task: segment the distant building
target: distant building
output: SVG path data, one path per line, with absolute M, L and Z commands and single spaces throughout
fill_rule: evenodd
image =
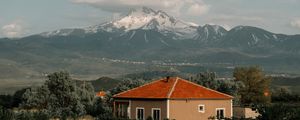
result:
M 144 120 L 151 116 L 155 120 L 162 120 L 166 118 L 170 119 L 183 120 L 206 120 L 210 117 L 214 116 L 217 118 L 232 117 L 232 96 L 213 90 L 204 87 L 189 81 L 176 77 L 168 77 L 163 79 L 157 80 L 142 86 L 114 95 L 114 115 L 117 117 L 127 117 L 131 119 Z
M 100 91 L 96 93 L 96 97 L 100 97 L 102 100 L 104 98 L 106 94 L 105 91 Z

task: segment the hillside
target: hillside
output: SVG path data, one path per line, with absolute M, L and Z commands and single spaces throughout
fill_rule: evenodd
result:
M 6 80 L 10 79 L 19 80 L 39 80 L 46 74 L 56 71 L 65 70 L 73 74 L 74 78 L 85 79 L 96 79 L 100 76 L 107 76 L 111 77 L 143 71 L 153 70 L 166 70 L 175 69 L 181 72 L 197 72 L 200 70 L 206 70 L 217 71 L 222 75 L 227 76 L 231 75 L 230 71 L 236 66 L 255 65 L 261 65 L 268 73 L 277 74 L 282 74 L 299 75 L 300 70 L 294 66 L 300 66 L 300 35 L 286 35 L 273 33 L 263 29 L 251 26 L 238 26 L 229 30 L 217 25 L 205 25 L 201 26 L 175 18 L 162 11 L 157 11 L 144 7 L 139 9 L 133 10 L 123 17 L 97 25 L 83 28 L 63 29 L 33 35 L 17 39 L 1 38 L 0 43 L 0 80 Z

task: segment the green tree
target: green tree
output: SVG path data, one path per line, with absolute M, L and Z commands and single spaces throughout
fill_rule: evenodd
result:
M 203 86 L 209 88 L 216 90 L 217 90 L 217 89 L 219 85 L 218 86 L 218 81 L 216 79 L 217 76 L 215 72 L 210 72 L 206 71 L 208 72 L 203 72 L 199 73 L 192 77 L 191 76 L 191 81 Z
M 79 96 L 81 100 L 80 100 L 83 105 L 87 107 L 87 108 L 92 106 L 94 104 L 95 100 L 95 92 L 93 87 L 91 83 L 90 82 L 86 82 L 84 81 L 83 83 L 79 84 L 76 91 L 77 91 L 77 93 Z
M 75 81 L 71 79 L 69 73 L 65 72 L 55 72 L 55 73 L 48 75 L 48 79 L 45 83 L 45 84 L 48 88 L 50 92 L 49 97 L 49 104 L 47 109 L 55 116 L 61 117 L 61 116 L 65 117 L 66 116 L 74 116 L 81 115 L 85 114 L 84 105 L 80 102 L 81 98 L 80 97 L 77 93 L 77 87 Z
M 94 93 L 92 85 L 88 83 L 85 83 L 77 85 L 75 81 L 71 79 L 69 73 L 65 72 L 55 72 L 55 73 L 48 75 L 48 80 L 40 87 L 28 89 L 24 94 L 23 97 L 25 101 L 22 105 L 22 107 L 30 109 L 32 108 L 40 110 L 44 110 L 49 113 L 53 117 L 57 117 L 61 118 L 72 117 L 83 115 L 86 113 L 86 109 L 93 104 L 94 100 Z
M 117 94 L 124 91 L 137 87 L 141 86 L 141 85 L 145 84 L 145 81 L 143 80 L 139 80 L 141 79 L 135 80 L 128 79 L 124 80 L 117 85 L 117 86 L 110 90 L 110 94 L 113 95 Z
M 117 86 L 110 90 L 108 92 L 106 96 L 106 104 L 110 105 L 109 107 L 113 107 L 111 105 L 114 105 L 112 104 L 113 100 L 112 96 L 121 92 L 134 88 L 138 87 L 146 83 L 144 80 L 139 80 L 141 79 L 135 80 L 130 79 L 126 79 L 124 80 L 117 85 Z
M 0 107 L 0 120 L 14 120 L 14 115 L 12 111 L 8 109 L 1 106 Z
M 32 111 L 21 111 L 17 113 L 15 113 L 15 118 L 18 120 L 49 120 L 50 118 L 48 114 L 49 113 L 47 113 L 44 111 L 30 112 Z
M 235 82 L 231 80 L 227 80 L 229 81 L 218 81 L 218 86 L 216 90 L 221 92 L 224 93 L 234 96 L 238 95 L 237 94 L 237 90 L 239 87 L 239 85 Z
M 102 100 L 100 99 L 102 98 L 98 98 L 94 104 L 94 105 L 89 108 L 88 113 L 93 116 L 96 117 L 97 116 L 105 113 L 105 109 L 104 106 L 105 106 Z
M 21 107 L 25 108 L 26 109 L 35 109 L 42 110 L 47 108 L 49 103 L 49 98 L 50 92 L 45 84 L 40 87 L 36 87 L 28 89 L 26 91 L 23 95 L 23 100 L 24 98 L 23 104 L 22 102 Z
M 300 118 L 300 108 L 295 106 L 290 106 L 282 104 L 274 104 L 270 105 L 264 105 L 258 106 L 258 111 L 260 114 L 260 116 L 256 119 L 261 120 L 299 120 Z
M 10 95 L 0 95 L 0 106 L 6 108 L 11 108 L 12 96 Z
M 272 91 L 272 102 L 284 102 L 286 103 L 293 102 L 291 103 L 300 102 L 300 98 L 299 94 L 296 94 L 291 92 L 286 88 L 279 87 L 281 88 L 276 88 L 276 89 Z
M 193 82 L 208 88 L 216 90 L 230 95 L 236 95 L 236 91 L 238 87 L 238 86 L 235 81 L 229 80 L 217 80 L 217 74 L 214 72 L 210 72 L 206 71 L 208 72 L 203 72 L 199 73 L 189 79 Z
M 271 78 L 266 76 L 265 75 L 260 67 L 255 66 L 253 67 L 238 67 L 234 69 L 233 77 L 234 77 L 236 81 L 240 81 L 242 84 L 242 86 L 238 89 L 238 93 L 240 96 L 240 100 L 241 104 L 246 105 L 263 104 L 270 103 L 270 96 L 269 89 Z
M 22 97 L 25 92 L 29 89 L 31 88 L 24 88 L 19 90 L 18 90 L 14 93 L 12 101 L 12 107 L 19 107 L 20 104 L 24 101 Z

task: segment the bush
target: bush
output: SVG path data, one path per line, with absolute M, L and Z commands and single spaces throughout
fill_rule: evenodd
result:
M 24 102 L 20 105 L 26 109 L 32 109 L 45 110 L 52 117 L 62 118 L 62 119 L 70 117 L 74 118 L 79 116 L 86 115 L 87 109 L 91 107 L 94 101 L 94 90 L 91 84 L 83 82 L 83 84 L 77 85 L 75 81 L 70 77 L 69 73 L 65 72 L 55 72 L 55 73 L 48 75 L 48 79 L 42 86 L 35 88 L 28 89 L 23 95 Z M 28 116 L 27 115 L 23 115 L 24 119 Z
M 146 120 L 152 120 L 154 119 L 150 116 L 148 116 Z
M 103 114 L 110 113 L 109 111 L 103 102 L 102 99 L 98 98 L 97 98 L 95 103 L 91 106 L 90 105 L 87 109 L 87 114 L 92 115 L 90 116 L 96 117 Z
M 258 107 L 259 112 L 261 115 L 257 118 L 260 120 L 300 120 L 300 108 L 298 107 L 285 105 L 283 104 L 276 104 L 272 105 L 268 105 L 270 106 L 263 105 Z
M 112 116 L 112 114 L 101 114 L 103 115 L 98 115 L 100 116 L 96 117 L 96 120 L 131 120 L 128 118 L 117 118 Z
M 2 107 L 1 105 L 0 107 L 0 120 L 13 120 L 14 119 L 14 115 L 12 111 Z
M 300 102 L 300 96 L 297 94 L 292 93 L 286 89 L 284 88 L 279 88 L 272 92 L 272 102 L 287 102 L 285 103 L 294 102 Z
M 20 120 L 46 120 L 50 119 L 50 117 L 47 113 L 43 111 L 35 112 L 25 111 L 21 111 L 23 112 L 17 113 L 15 114 L 16 118 Z

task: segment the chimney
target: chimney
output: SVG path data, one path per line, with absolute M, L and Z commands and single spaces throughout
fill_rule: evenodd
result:
M 166 78 L 166 82 L 169 82 L 170 76 L 167 76 Z

